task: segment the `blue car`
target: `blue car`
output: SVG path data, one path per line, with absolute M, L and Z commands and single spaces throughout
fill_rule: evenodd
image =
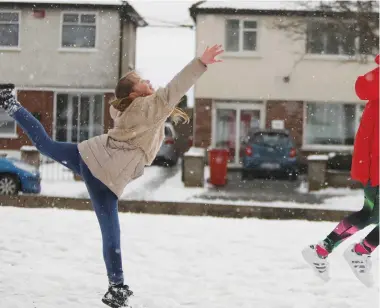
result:
M 0 157 L 0 195 L 15 195 L 19 193 L 19 192 L 36 194 L 40 193 L 41 189 L 41 185 L 40 184 L 41 180 L 39 170 L 35 167 L 15 158 Z
M 251 176 L 263 176 L 267 177 L 278 176 L 284 176 L 292 180 L 296 180 L 299 172 L 298 159 L 298 152 L 288 132 L 284 130 L 258 130 L 249 133 L 245 143 L 245 150 L 243 155 L 242 168 L 242 178 L 245 179 Z

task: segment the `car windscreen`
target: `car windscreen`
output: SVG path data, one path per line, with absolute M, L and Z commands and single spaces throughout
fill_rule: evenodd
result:
M 263 146 L 278 147 L 290 147 L 291 145 L 291 141 L 288 135 L 282 133 L 278 133 L 265 132 L 261 133 L 255 133 L 250 139 L 251 143 Z

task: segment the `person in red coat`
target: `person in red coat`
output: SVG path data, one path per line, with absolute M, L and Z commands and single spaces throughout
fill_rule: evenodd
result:
M 379 246 L 379 54 L 375 60 L 377 67 L 363 76 L 359 76 L 355 84 L 355 90 L 358 97 L 362 100 L 367 101 L 355 139 L 352 163 L 351 174 L 352 179 L 362 183 L 364 187 L 364 205 L 362 209 L 344 218 L 328 236 L 318 244 L 306 247 L 302 252 L 306 262 L 310 264 L 318 276 L 327 282 L 330 278 L 329 269 L 328 256 L 338 245 L 358 231 L 363 229 L 371 225 L 376 225 L 372 230 L 364 239 L 357 243 L 351 244 L 344 253 L 344 257 L 349 264 L 356 277 L 365 285 L 369 287 L 373 286 L 373 278 L 371 272 L 371 253 Z

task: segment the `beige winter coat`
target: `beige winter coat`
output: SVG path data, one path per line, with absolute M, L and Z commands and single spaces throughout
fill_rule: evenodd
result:
M 79 143 L 78 148 L 81 156 L 93 175 L 108 187 L 119 197 L 128 183 L 143 174 L 144 167 L 151 164 L 160 148 L 164 138 L 164 124 L 167 119 L 180 100 L 206 70 L 206 66 L 197 58 L 189 63 L 186 67 L 173 78 L 165 88 L 159 88 L 152 96 L 136 98 L 124 112 L 120 112 L 111 107 L 110 112 L 114 122 L 114 128 L 109 130 L 108 134 L 104 134 Z

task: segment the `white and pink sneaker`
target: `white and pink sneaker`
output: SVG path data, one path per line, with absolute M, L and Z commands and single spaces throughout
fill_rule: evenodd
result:
M 319 277 L 326 282 L 330 280 L 329 269 L 328 253 L 327 251 L 322 244 L 316 244 L 318 245 L 313 245 L 307 246 L 304 250 L 303 248 L 302 254 L 306 262 L 311 266 L 318 277 Z
M 344 253 L 344 258 L 348 263 L 351 269 L 355 275 L 365 286 L 370 287 L 374 286 L 374 281 L 373 276 L 371 272 L 372 265 L 371 256 L 368 252 L 364 250 L 362 252 L 362 246 L 359 244 L 351 244 Z

